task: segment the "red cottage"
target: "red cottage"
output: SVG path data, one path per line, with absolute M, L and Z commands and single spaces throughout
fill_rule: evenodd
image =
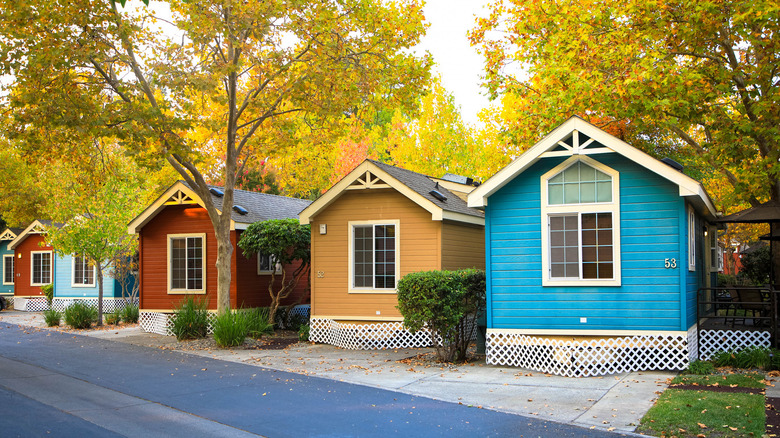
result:
M 139 236 L 140 323 L 143 330 L 168 335 L 169 316 L 178 304 L 188 296 L 205 299 L 210 310 L 217 309 L 217 243 L 212 226 L 202 200 L 187 184 L 179 180 L 129 224 L 128 232 Z M 231 241 L 233 245 L 231 268 L 230 302 L 232 308 L 269 306 L 270 298 L 267 289 L 273 266 L 268 256 L 257 255 L 247 258 L 236 245 L 243 231 L 252 223 L 272 219 L 297 218 L 298 213 L 309 205 L 311 201 L 235 189 L 234 207 L 231 211 Z M 299 302 L 306 290 L 308 279 L 303 277 L 297 289 L 282 305 Z M 214 205 L 222 206 L 222 189 L 213 186 L 211 194 Z M 295 268 L 289 267 L 288 276 Z

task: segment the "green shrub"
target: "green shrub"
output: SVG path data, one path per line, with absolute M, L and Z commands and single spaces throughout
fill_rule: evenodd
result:
M 54 287 L 53 284 L 48 284 L 41 287 L 41 291 L 42 291 L 47 301 L 49 308 L 53 307 L 52 306 L 53 300 Z
M 299 342 L 300 341 L 309 341 L 310 327 L 309 323 L 304 325 L 301 325 L 298 331 Z
M 121 311 L 117 310 L 117 311 L 109 313 L 104 314 L 104 319 L 107 325 L 115 325 L 120 323 L 121 321 Z
M 49 309 L 43 312 L 44 320 L 48 327 L 59 326 L 61 322 L 62 317 L 62 313 L 53 309 Z
M 178 340 L 202 338 L 206 336 L 209 322 L 209 314 L 205 300 L 196 300 L 192 297 L 188 297 L 181 302 L 174 312 L 171 330 Z
M 127 323 L 137 323 L 139 319 L 139 307 L 131 304 L 127 304 L 126 306 L 121 309 L 120 313 L 121 319 Z
M 76 329 L 83 329 L 90 328 L 93 322 L 97 320 L 97 309 L 82 301 L 76 301 L 66 308 L 64 314 L 65 323 L 70 326 Z
M 723 351 L 715 353 L 711 359 L 712 363 L 717 367 L 729 367 L 747 369 L 755 368 L 766 369 L 770 369 L 778 364 L 778 360 L 773 357 L 778 353 L 767 348 L 753 347 L 749 347 L 738 351 Z
M 398 282 L 398 309 L 404 317 L 404 326 L 413 332 L 426 328 L 431 331 L 432 341 L 440 360 L 448 362 L 465 359 L 471 338 L 471 328 L 475 326 L 478 315 L 485 308 L 485 271 L 469 269 L 457 271 L 435 271 L 419 272 L 408 274 Z M 441 345 L 437 341 L 437 335 L 441 337 Z
M 702 375 L 708 375 L 713 373 L 715 369 L 714 365 L 708 361 L 695 360 L 689 364 L 688 368 L 684 372 L 685 374 Z
M 240 311 L 235 312 L 227 312 L 215 318 L 213 324 L 213 335 L 216 342 L 219 347 L 231 347 L 243 344 L 248 334 L 248 330 L 247 313 Z
M 269 322 L 269 310 L 266 306 L 261 308 L 254 308 L 241 310 L 245 315 L 247 323 L 248 336 L 257 339 L 263 335 L 273 333 L 274 325 Z

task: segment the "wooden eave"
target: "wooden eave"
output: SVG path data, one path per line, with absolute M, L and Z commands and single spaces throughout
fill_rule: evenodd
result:
M 14 240 L 17 236 L 18 235 L 11 230 L 10 228 L 4 230 L 0 236 L 0 241 L 5 240 Z
M 46 234 L 46 229 L 45 225 L 38 220 L 35 220 L 8 244 L 8 249 L 14 249 L 22 242 L 26 239 L 28 235 L 35 234 Z

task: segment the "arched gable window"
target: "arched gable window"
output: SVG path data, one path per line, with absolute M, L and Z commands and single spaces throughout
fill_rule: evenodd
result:
M 571 286 L 582 285 L 620 285 L 619 222 L 619 173 L 587 156 L 575 156 L 565 161 L 548 172 L 541 177 L 542 205 L 542 241 L 543 285 Z

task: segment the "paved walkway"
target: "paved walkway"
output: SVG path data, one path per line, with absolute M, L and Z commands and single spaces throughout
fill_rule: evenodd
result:
M 184 352 L 193 355 L 257 366 L 293 373 L 320 377 L 460 404 L 468 406 L 575 425 L 591 429 L 629 433 L 634 431 L 641 418 L 652 405 L 657 395 L 667 387 L 667 380 L 676 374 L 669 372 L 638 372 L 599 377 L 581 378 L 567 378 L 515 368 L 491 366 L 479 363 L 455 367 L 441 367 L 409 359 L 430 349 L 414 349 L 371 351 L 356 351 L 340 349 L 329 345 L 298 344 L 283 350 L 196 350 Z M 164 342 L 173 338 L 141 332 L 138 328 L 80 332 L 87 336 L 140 345 Z M 17 312 L 2 312 L 0 321 L 41 327 L 40 315 Z

